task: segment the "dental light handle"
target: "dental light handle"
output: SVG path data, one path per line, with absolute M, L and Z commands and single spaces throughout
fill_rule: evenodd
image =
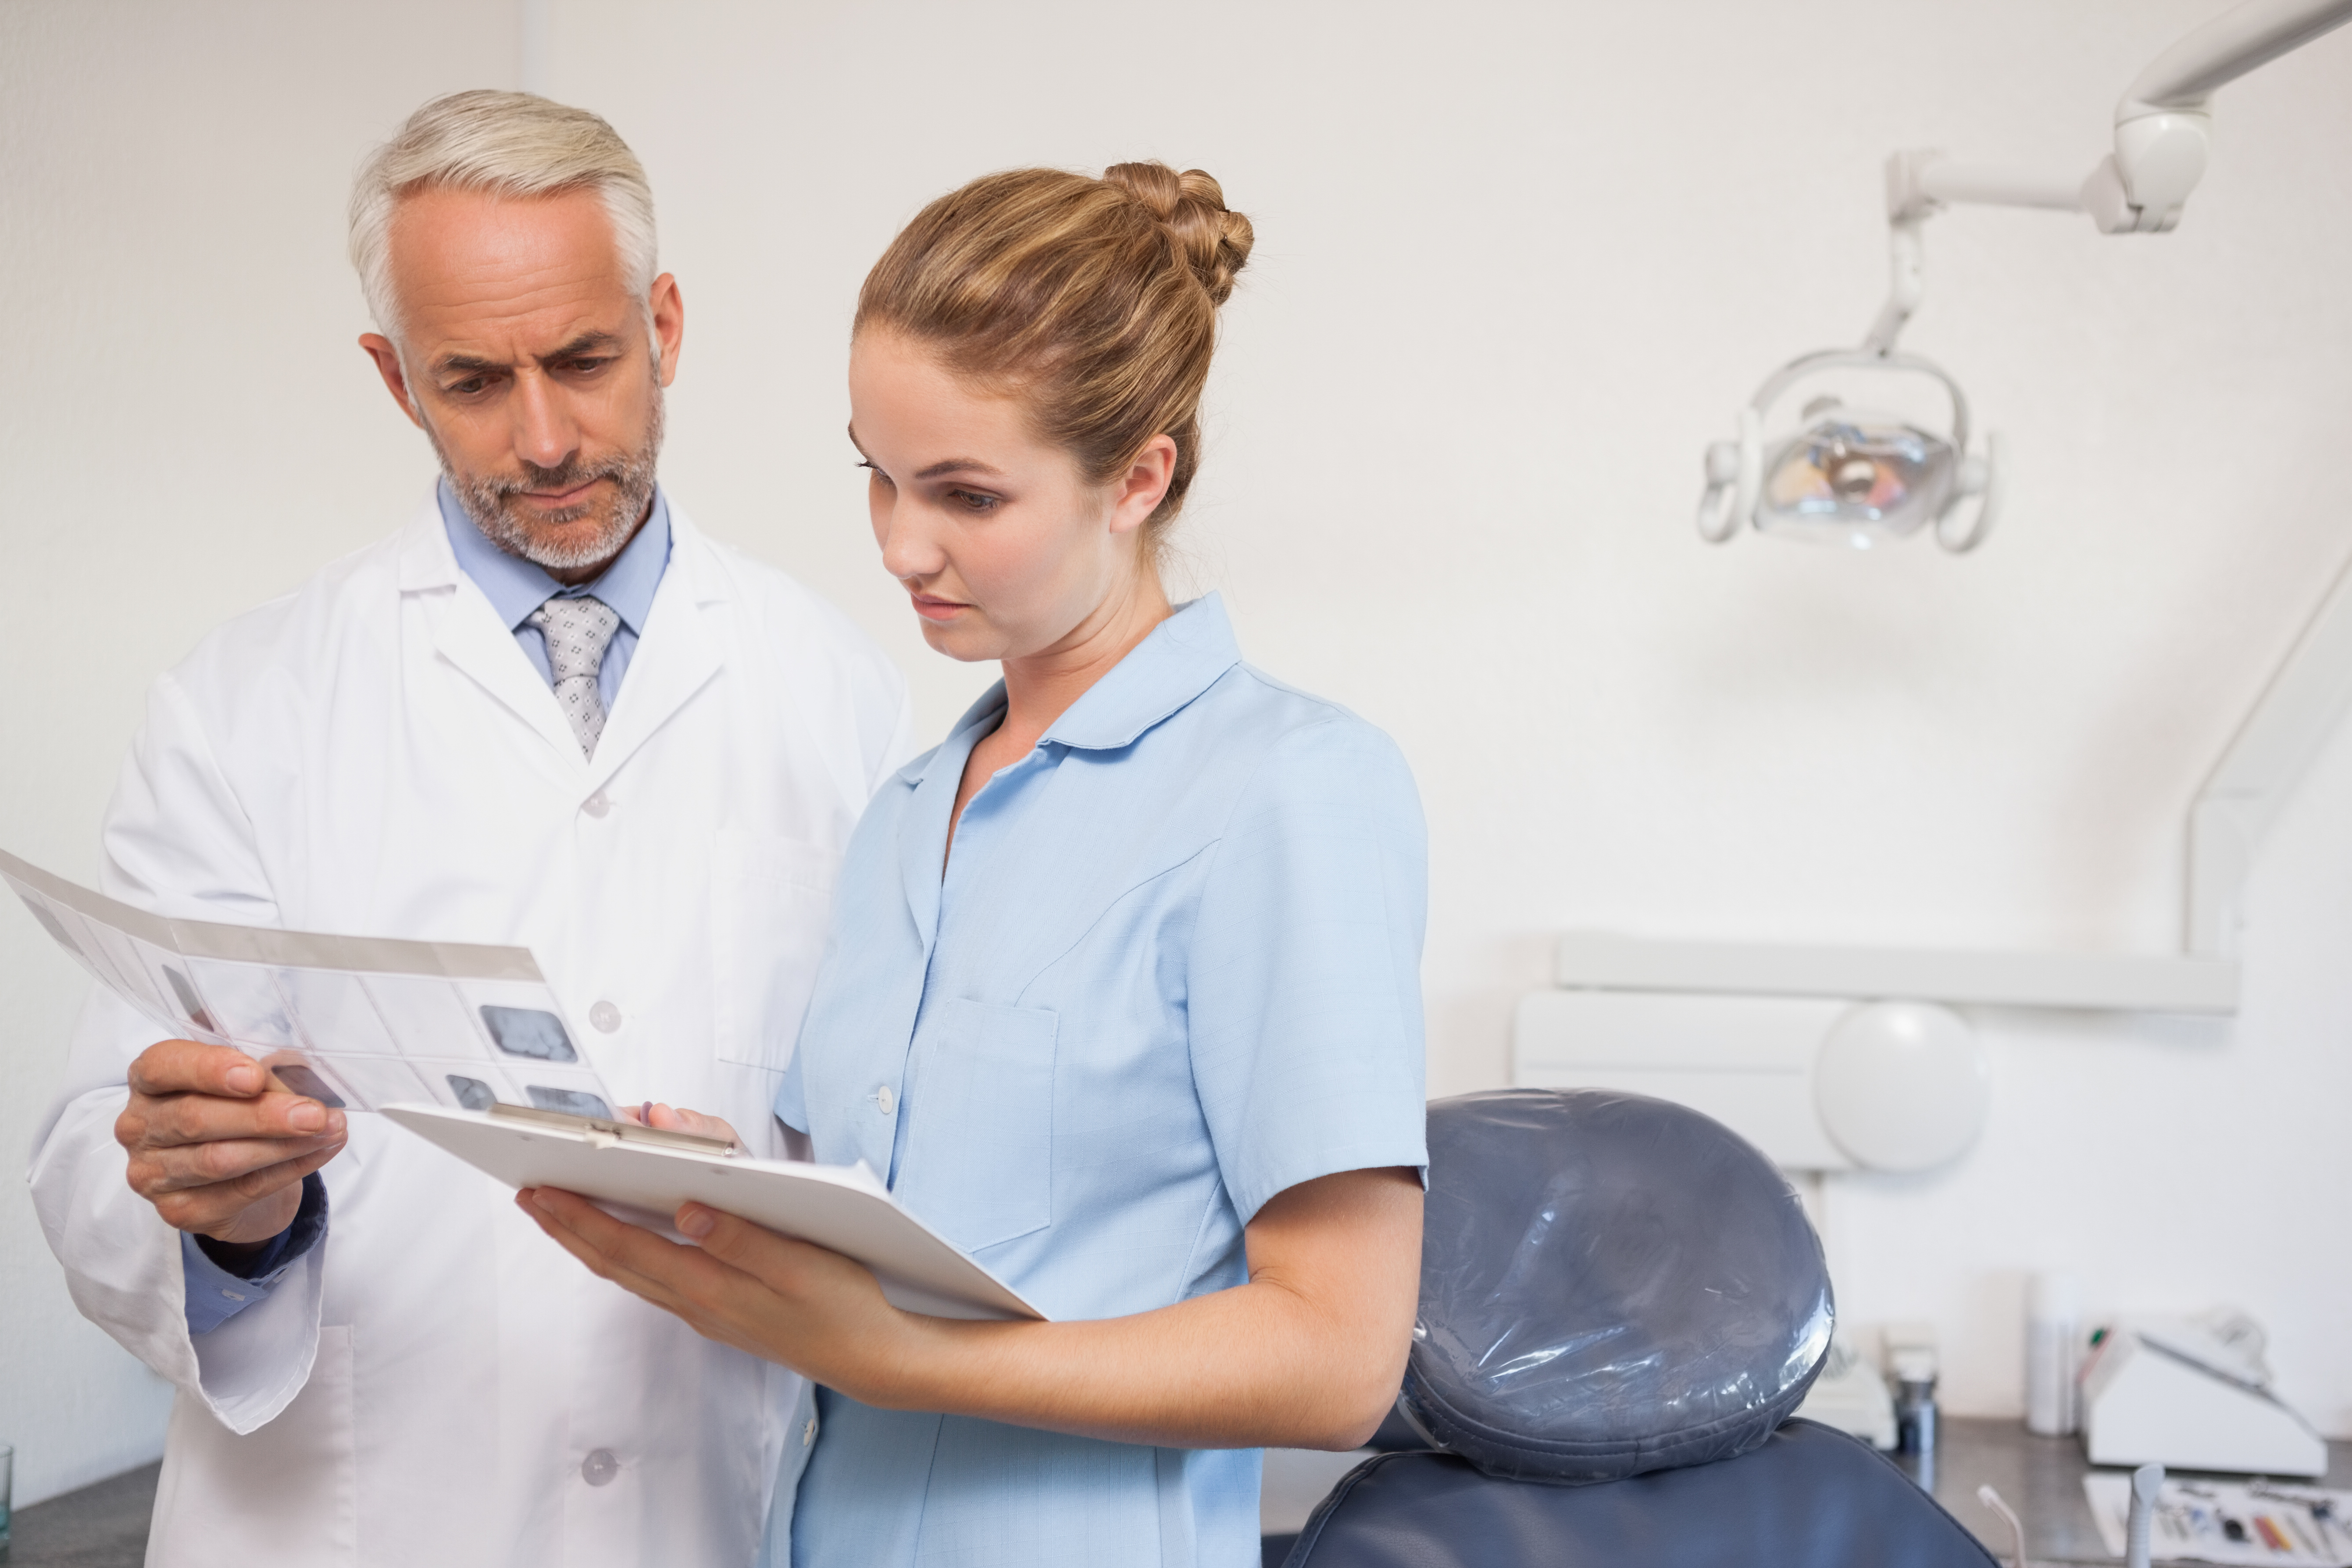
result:
M 2126 1531 L 2126 1568 L 2150 1568 L 2153 1515 L 2165 1477 L 2164 1467 L 2149 1463 L 2136 1469 L 2132 1477 Z
M 2005 497 L 2007 468 L 2006 440 L 2000 431 L 1988 431 L 1982 455 L 1965 455 L 1955 495 L 1935 523 L 1934 533 L 1939 546 L 1952 554 L 1966 553 L 1980 546 L 1997 521 Z
M 1711 543 L 1726 543 L 1745 521 L 1752 519 L 1761 487 L 1761 432 L 1759 413 L 1751 406 L 1740 410 L 1738 439 L 1712 443 L 1706 454 L 1706 486 L 1698 507 L 1697 528 L 1702 539 Z

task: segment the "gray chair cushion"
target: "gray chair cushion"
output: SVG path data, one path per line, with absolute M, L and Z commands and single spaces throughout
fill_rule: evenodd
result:
M 1891 1463 L 1854 1438 L 1809 1421 L 1794 1419 L 1738 1459 L 1633 1478 L 1612 1485 L 1578 1488 L 1496 1480 L 1452 1454 L 1381 1454 L 1349 1472 L 1319 1506 L 1285 1561 L 1286 1568 L 1995 1568 L 1995 1560 L 1964 1528 Z
M 1431 1105 L 1422 1298 L 1400 1408 L 1433 1442 L 1495 1477 L 1581 1485 L 1727 1458 L 1758 1447 L 1801 1402 L 1827 1353 L 1834 1310 L 1821 1245 L 1789 1184 L 1759 1152 L 1718 1122 L 1684 1107 L 1639 1096 L 1593 1090 L 1506 1090 L 1459 1097 Z

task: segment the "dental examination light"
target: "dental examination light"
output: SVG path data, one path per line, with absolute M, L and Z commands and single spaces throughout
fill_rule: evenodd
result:
M 1708 542 L 1727 542 L 1746 521 L 1760 532 L 1862 548 L 1929 530 L 1946 551 L 1963 553 L 1981 543 L 2000 512 L 2004 464 L 1999 435 L 1972 449 L 1968 404 L 1957 382 L 1936 363 L 1895 345 L 1925 295 L 1922 234 L 1926 220 L 1952 204 L 2029 207 L 2087 214 L 2103 234 L 2169 233 L 2205 169 L 2213 91 L 2352 19 L 2352 0 L 2251 0 L 2183 37 L 2138 76 L 2116 109 L 2115 151 L 2081 181 L 1952 163 L 1937 151 L 1897 152 L 1885 167 L 1892 281 L 1889 296 L 1861 347 L 1805 354 L 1772 374 L 1740 412 L 1737 438 L 1710 445 L 1696 527 Z M 1831 379 L 1866 381 L 1883 393 L 1856 406 L 1824 390 L 1799 405 L 1796 427 L 1777 429 L 1770 421 L 1797 390 Z M 1949 410 L 1940 423 L 1895 411 L 1927 389 Z

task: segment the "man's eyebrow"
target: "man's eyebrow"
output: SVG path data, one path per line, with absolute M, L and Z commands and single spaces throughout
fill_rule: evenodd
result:
M 623 346 L 620 338 L 614 333 L 598 330 L 592 330 L 582 333 L 557 349 L 546 354 L 535 356 L 539 363 L 544 365 L 563 360 L 582 357 L 600 351 L 618 349 Z
M 533 356 L 534 362 L 543 366 L 623 346 L 617 334 L 602 331 L 590 331 L 580 334 L 562 346 L 545 354 Z M 436 361 L 436 371 L 444 374 L 476 374 L 511 369 L 510 363 L 477 355 L 449 354 Z

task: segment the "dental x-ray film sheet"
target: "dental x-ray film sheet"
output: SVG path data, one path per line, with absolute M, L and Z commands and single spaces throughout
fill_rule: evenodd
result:
M 0 874 L 52 938 L 104 984 L 172 1036 L 237 1047 L 268 1066 L 288 1088 L 335 1106 L 371 1110 L 394 1103 L 430 1103 L 478 1110 L 499 1102 L 583 1115 L 610 1116 L 610 1098 L 528 949 L 330 935 L 163 918 L 112 900 L 0 852 Z

